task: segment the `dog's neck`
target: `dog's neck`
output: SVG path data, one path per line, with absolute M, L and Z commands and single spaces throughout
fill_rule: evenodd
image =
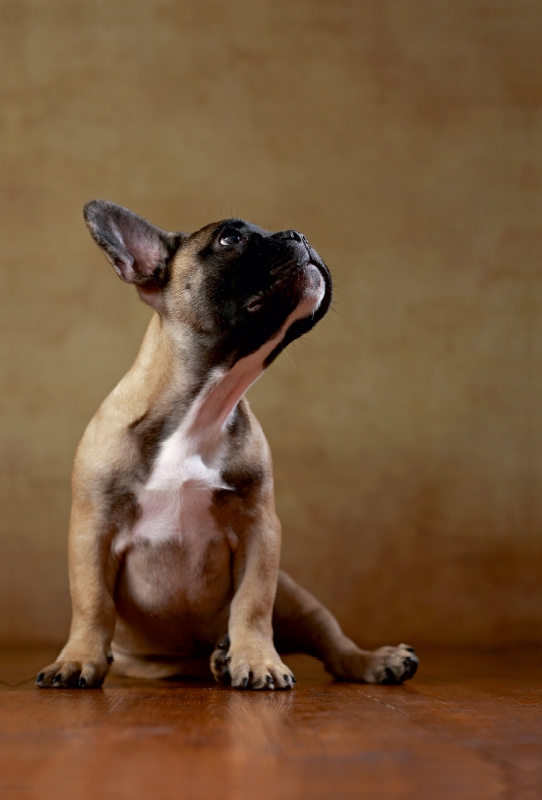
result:
M 266 359 L 283 341 L 290 326 L 313 310 L 316 298 L 309 296 L 298 305 L 285 321 L 277 333 L 266 342 L 257 350 L 247 356 L 240 359 L 229 369 L 219 367 L 209 372 L 208 378 L 191 409 L 188 416 L 190 426 L 199 431 L 208 431 L 211 436 L 220 434 L 224 429 L 233 411 L 250 386 L 262 375 Z
M 262 375 L 266 358 L 280 342 L 284 335 L 282 329 L 278 334 L 253 353 L 238 360 L 230 369 L 220 366 L 211 369 L 207 374 L 201 387 L 191 400 L 181 424 L 185 439 L 194 443 L 199 453 L 203 456 L 205 452 L 211 453 L 223 439 L 230 419 L 241 399 L 252 384 Z
M 194 331 L 155 314 L 135 365 L 146 372 L 148 380 L 148 408 L 161 404 L 167 398 L 166 406 L 185 409 L 179 422 L 187 439 L 198 443 L 204 449 L 221 440 L 226 430 L 228 422 L 237 405 L 248 389 L 263 373 L 266 359 L 282 343 L 292 323 L 314 311 L 322 298 L 318 295 L 308 294 L 290 314 L 276 334 L 254 352 L 238 360 L 229 368 L 222 365 L 211 366 L 205 374 L 194 381 L 194 353 L 201 351 L 202 343 Z M 212 363 L 211 353 L 203 353 L 204 359 Z

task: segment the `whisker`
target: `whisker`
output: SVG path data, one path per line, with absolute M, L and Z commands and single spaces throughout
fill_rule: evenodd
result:
M 287 351 L 283 346 L 281 342 L 281 346 L 282 352 L 284 352 L 290 362 L 295 367 L 297 366 L 292 360 L 289 355 Z

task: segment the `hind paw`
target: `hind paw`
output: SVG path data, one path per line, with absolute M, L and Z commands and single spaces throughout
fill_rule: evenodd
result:
M 212 674 L 216 681 L 227 685 L 231 685 L 231 676 L 228 667 L 231 659 L 228 653 L 230 645 L 229 637 L 225 636 L 217 642 L 215 650 L 212 655 L 210 663 Z
M 413 648 L 405 644 L 401 644 L 397 647 L 385 646 L 373 651 L 369 655 L 363 678 L 367 683 L 394 684 L 401 684 L 405 681 L 411 679 L 417 671 L 419 660 Z

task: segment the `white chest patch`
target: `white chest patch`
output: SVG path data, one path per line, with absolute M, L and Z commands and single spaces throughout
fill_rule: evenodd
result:
M 177 539 L 197 538 L 200 542 L 215 534 L 216 527 L 209 510 L 214 490 L 228 488 L 221 480 L 221 447 L 206 455 L 206 464 L 197 450 L 197 442 L 186 437 L 186 425 L 182 425 L 163 444 L 148 481 L 137 495 L 140 511 L 140 515 L 132 530 L 131 538 L 155 542 Z

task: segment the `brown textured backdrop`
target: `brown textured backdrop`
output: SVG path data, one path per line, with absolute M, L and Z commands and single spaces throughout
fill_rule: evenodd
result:
M 270 229 L 300 228 L 329 263 L 336 280 L 336 311 L 274 366 L 249 393 L 274 451 L 278 508 L 285 527 L 283 565 L 331 606 L 349 632 L 368 642 L 491 643 L 542 640 L 542 591 L 540 375 L 542 78 L 538 63 L 542 6 L 528 0 L 232 0 L 96 0 L 0 0 L 1 90 L 0 203 L 2 290 L 1 468 L 0 640 L 22 641 L 63 639 L 69 622 L 65 546 L 69 505 L 69 474 L 75 445 L 97 405 L 129 367 L 150 313 L 110 269 L 85 231 L 80 208 L 89 197 L 105 197 L 126 205 L 164 227 L 190 230 L 235 213 Z

